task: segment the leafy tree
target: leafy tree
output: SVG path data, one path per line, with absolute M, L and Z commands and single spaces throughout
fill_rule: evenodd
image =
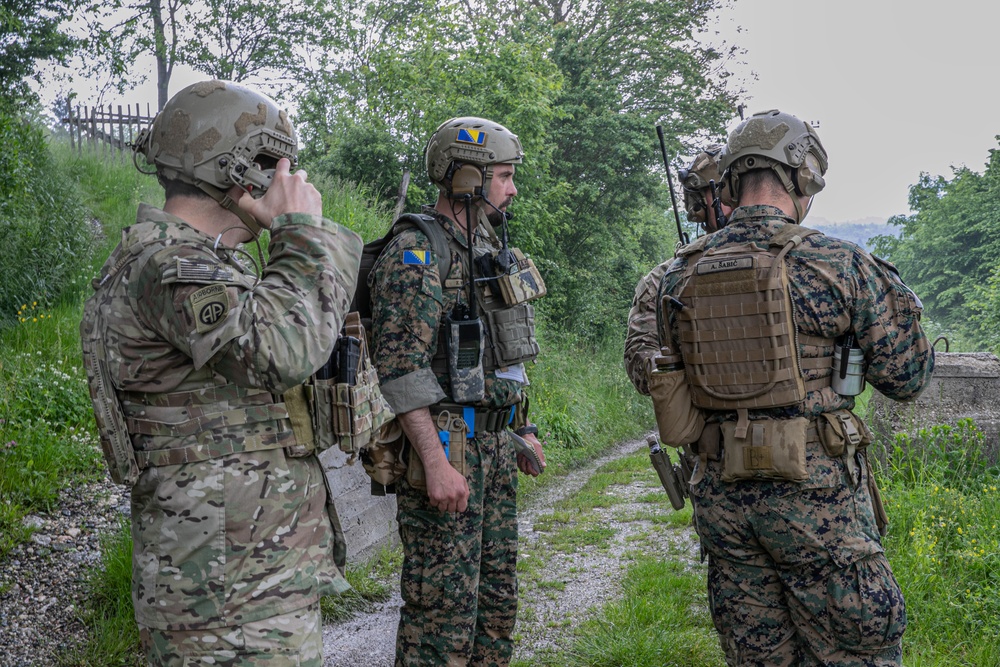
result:
M 910 188 L 909 200 L 911 215 L 893 217 L 889 222 L 902 228 L 899 238 L 883 236 L 875 238 L 875 251 L 895 263 L 906 282 L 923 300 L 926 313 L 938 323 L 984 341 L 991 336 L 987 324 L 993 316 L 987 310 L 997 301 L 995 268 L 1000 262 L 1000 151 L 993 149 L 984 173 L 980 174 L 965 167 L 954 168 L 952 180 L 922 174 L 919 182 Z
M 50 59 L 64 64 L 79 43 L 61 30 L 59 24 L 73 12 L 64 0 L 0 0 L 0 89 L 13 98 L 32 98 L 26 79 L 37 77 L 36 62 Z
M 327 24 L 331 20 L 325 0 L 301 0 L 294 2 L 275 3 L 264 0 L 204 0 L 188 44 L 181 56 L 184 63 L 215 78 L 234 81 L 243 81 L 256 76 L 281 76 L 297 68 L 303 59 L 302 53 L 321 40 Z

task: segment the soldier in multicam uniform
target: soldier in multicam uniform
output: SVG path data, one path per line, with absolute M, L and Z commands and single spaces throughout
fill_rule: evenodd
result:
M 661 279 L 661 344 L 681 353 L 691 409 L 701 410 L 707 423 L 694 443 L 699 459 L 690 488 L 700 539 L 709 559 L 708 585 L 711 611 L 729 665 L 870 667 L 901 664 L 901 639 L 906 626 L 904 602 L 880 541 L 885 522 L 865 448 L 871 437 L 863 422 L 850 411 L 865 379 L 889 398 L 914 399 L 930 379 L 934 354 L 920 326 L 921 304 L 890 266 L 856 246 L 800 226 L 813 196 L 823 188 L 828 158 L 812 128 L 790 114 L 772 111 L 751 116 L 731 133 L 719 163 L 731 198 L 738 205 L 725 228 L 682 250 Z M 851 387 L 836 356 L 859 359 L 860 377 Z
M 628 328 L 624 349 L 625 368 L 633 384 L 640 393 L 648 395 L 647 369 L 653 358 L 659 351 L 656 315 L 656 296 L 660 280 L 674 258 L 670 258 L 655 267 L 637 284 L 631 310 L 628 319 Z M 722 149 L 722 144 L 713 144 L 695 156 L 686 168 L 679 170 L 679 180 L 683 190 L 686 216 L 688 221 L 700 224 L 705 232 L 711 234 L 720 228 L 713 205 L 714 195 L 709 183 L 714 181 L 720 194 L 723 189 L 717 163 Z M 724 217 L 728 217 L 732 211 L 730 206 L 719 203 Z
M 537 432 L 524 415 L 511 421 L 511 415 L 524 405 L 525 363 L 538 355 L 531 304 L 505 302 L 490 281 L 477 280 L 474 294 L 484 313 L 484 352 L 477 394 L 474 373 L 459 375 L 449 364 L 449 327 L 470 311 L 468 226 L 474 227 L 475 278 L 482 278 L 480 259 L 494 267 L 501 247 L 493 228 L 505 224 L 505 210 L 517 192 L 513 182 L 515 166 L 523 161 L 519 139 L 503 126 L 481 118 L 465 117 L 445 121 L 430 138 L 425 152 L 429 177 L 440 191 L 436 206 L 424 208 L 426 232 L 414 227 L 402 230 L 382 252 L 370 275 L 373 321 L 373 354 L 382 389 L 403 428 L 410 449 L 408 474 L 397 485 L 398 523 L 405 556 L 401 576 L 402 607 L 396 646 L 396 665 L 508 665 L 517 606 L 516 556 L 517 542 L 516 502 L 517 468 L 532 475 L 538 473 L 512 445 L 508 425 L 515 428 L 544 463 Z M 455 433 L 456 418 L 471 434 Z M 425 471 L 421 484 L 412 474 L 415 467 Z M 452 256 L 442 264 L 438 247 Z M 446 448 L 442 437 L 450 428 L 450 444 Z
M 133 599 L 143 649 L 150 665 L 298 666 L 323 664 L 319 597 L 349 588 L 342 576 L 343 539 L 311 441 L 290 420 L 296 389 L 329 357 L 354 290 L 362 244 L 359 236 L 322 217 L 321 197 L 302 171 L 289 173 L 297 151 L 296 136 L 284 112 L 264 95 L 227 82 L 209 81 L 188 86 L 170 100 L 134 148 L 152 164 L 167 196 L 163 211 L 143 204 L 94 284 L 96 292 L 86 303 L 81 331 L 97 421 L 113 479 L 132 485 Z M 270 261 L 262 271 L 250 271 L 246 254 L 236 246 L 256 236 L 262 227 L 270 229 Z

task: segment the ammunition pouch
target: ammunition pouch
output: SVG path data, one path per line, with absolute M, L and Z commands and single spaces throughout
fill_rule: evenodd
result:
M 336 446 L 351 457 L 351 463 L 359 452 L 373 442 L 373 435 L 394 418 L 394 414 L 381 392 L 376 371 L 370 360 L 366 334 L 357 312 L 350 312 L 346 318 L 343 335 L 348 336 L 360 341 L 360 351 L 356 376 L 353 383 L 334 377 L 325 380 L 314 375 L 309 381 L 305 394 L 311 405 L 310 409 L 315 447 L 321 451 Z
M 672 447 L 677 447 L 697 441 L 705 425 L 704 413 L 693 405 L 684 369 L 664 371 L 653 368 L 648 372 L 648 386 L 653 405 L 661 442 Z
M 535 334 L 535 315 L 533 305 L 522 303 L 510 307 L 496 310 L 487 310 L 485 314 L 488 332 L 491 344 L 487 349 L 487 357 L 483 364 L 486 369 L 510 366 L 535 359 L 539 353 L 539 347 Z
M 808 479 L 806 467 L 806 445 L 810 422 L 806 417 L 776 420 L 767 419 L 744 422 L 744 420 L 723 422 L 720 426 L 723 445 L 722 459 L 723 463 L 722 481 L 731 482 L 748 480 L 767 481 L 785 481 L 802 482 Z M 812 440 L 817 439 L 812 429 Z

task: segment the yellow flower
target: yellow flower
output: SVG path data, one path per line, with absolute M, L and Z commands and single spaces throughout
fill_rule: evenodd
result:
M 958 534 L 963 534 L 963 531 L 961 527 L 958 527 L 957 530 Z

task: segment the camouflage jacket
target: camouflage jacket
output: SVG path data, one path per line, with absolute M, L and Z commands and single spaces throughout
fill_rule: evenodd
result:
M 647 371 L 653 357 L 658 353 L 660 348 L 657 321 L 657 307 L 656 298 L 661 279 L 668 267 L 675 260 L 671 258 L 657 266 L 639 281 L 636 287 L 634 298 L 628 318 L 628 326 L 624 349 L 624 361 L 626 371 L 636 390 L 645 395 L 649 395 Z
M 871 255 L 853 243 L 814 233 L 787 254 L 786 259 L 797 330 L 802 333 L 833 339 L 853 329 L 868 364 L 866 379 L 875 389 L 896 401 L 916 398 L 930 379 L 934 364 L 933 350 L 920 325 L 921 303 L 910 289 L 905 286 L 892 265 Z M 736 209 L 727 226 L 706 239 L 706 248 L 753 241 L 765 241 L 789 222 L 780 209 L 769 206 L 748 206 Z M 854 397 L 840 396 L 830 387 L 808 393 L 804 401 L 794 406 L 750 411 L 751 418 L 783 418 L 814 415 L 854 406 Z M 671 262 L 663 276 L 662 293 L 677 295 L 679 279 L 689 259 L 681 256 Z M 674 314 L 672 308 L 664 317 L 674 349 L 680 349 Z
M 443 282 L 431 242 L 423 232 L 413 228 L 400 232 L 383 250 L 369 277 L 371 287 L 373 358 L 384 394 L 397 415 L 450 399 L 450 381 L 446 371 L 435 371 L 431 363 L 445 344 L 441 323 L 457 303 L 467 304 L 467 289 L 444 289 L 444 283 L 466 286 L 468 252 L 453 252 L 450 273 Z M 522 382 L 497 376 L 496 370 L 485 372 L 485 396 L 479 407 L 500 408 L 520 403 L 522 396 Z M 464 233 L 451 219 L 428 210 L 462 248 L 468 247 Z M 475 237 L 476 247 L 493 248 L 488 237 L 477 233 Z
M 230 626 L 293 611 L 347 587 L 334 561 L 335 529 L 327 512 L 325 479 L 316 457 L 287 449 L 296 443 L 280 394 L 303 381 L 328 358 L 354 290 L 362 243 L 359 236 L 329 221 L 304 214 L 281 215 L 273 221 L 269 262 L 259 279 L 249 274 L 230 248 L 213 249 L 213 239 L 163 211 L 144 205 L 106 264 L 85 309 L 81 330 L 103 321 L 104 353 L 136 453 L 147 462 L 132 490 L 133 552 L 133 594 L 136 618 L 141 625 L 170 630 Z

